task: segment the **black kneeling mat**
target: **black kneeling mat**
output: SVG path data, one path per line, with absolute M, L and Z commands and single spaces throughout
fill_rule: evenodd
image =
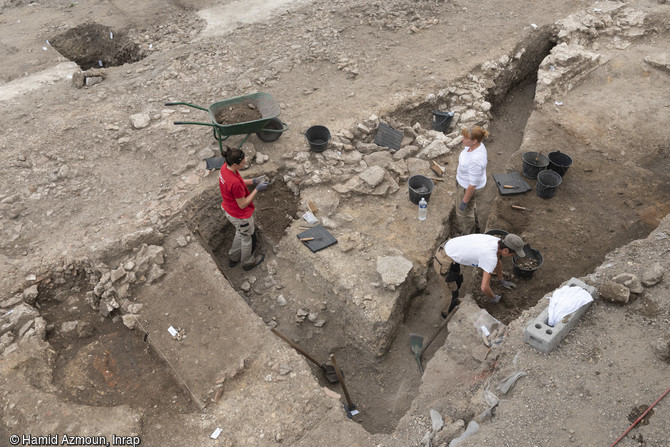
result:
M 524 193 L 530 190 L 531 188 L 528 183 L 524 180 L 518 172 L 511 172 L 513 173 L 498 174 L 494 174 L 493 177 L 499 190 L 502 195 L 511 195 Z M 509 186 L 506 189 L 505 186 Z
M 387 147 L 395 151 L 400 149 L 401 144 L 403 137 L 403 132 L 395 129 L 383 122 L 380 122 L 377 131 L 375 138 L 374 143 L 382 147 Z
M 308 247 L 312 252 L 316 252 L 336 243 L 337 241 L 323 226 L 319 224 L 297 235 L 298 239 L 313 238 L 312 240 L 304 241 L 301 242 Z
M 223 157 L 212 157 L 205 159 L 206 163 L 206 169 L 209 170 L 218 170 L 222 167 L 225 162 L 225 158 Z

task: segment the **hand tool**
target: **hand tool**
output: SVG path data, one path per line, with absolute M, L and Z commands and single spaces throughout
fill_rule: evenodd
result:
M 335 371 L 333 365 L 328 365 L 323 363 L 319 363 L 316 359 L 307 353 L 298 346 L 275 328 L 272 328 L 271 331 L 280 338 L 308 359 L 315 364 L 320 367 L 324 374 L 327 380 L 331 383 L 337 383 L 340 379 L 341 371 Z

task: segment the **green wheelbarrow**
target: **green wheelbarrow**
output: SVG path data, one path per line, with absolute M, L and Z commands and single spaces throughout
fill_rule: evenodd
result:
M 289 127 L 277 117 L 280 113 L 280 107 L 270 94 L 261 92 L 228 99 L 214 103 L 207 108 L 184 102 L 166 102 L 165 106 L 183 105 L 209 112 L 211 122 L 174 121 L 174 125 L 199 125 L 212 127 L 213 136 L 219 143 L 221 155 L 223 155 L 223 141 L 234 135 L 247 135 L 237 147 L 241 147 L 253 132 L 263 141 L 270 142 L 277 140 Z M 245 104 L 252 104 L 261 114 L 261 118 L 256 120 L 229 124 L 221 124 L 217 122 L 216 118 L 220 112 L 226 108 L 240 103 Z

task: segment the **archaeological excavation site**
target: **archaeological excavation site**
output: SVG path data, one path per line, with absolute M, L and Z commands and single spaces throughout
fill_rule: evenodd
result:
M 237 0 L 75 2 L 0 0 L 0 108 L 2 164 L 0 203 L 0 445 L 285 446 L 401 447 L 408 446 L 667 446 L 670 435 L 670 168 L 670 6 L 664 0 L 572 2 L 409 0 Z M 444 314 L 445 276 L 435 271 L 436 254 L 447 241 L 463 237 L 457 172 L 475 125 L 485 130 L 486 182 L 476 193 L 476 233 L 505 242 L 509 233 L 522 238 L 523 250 L 498 257 L 501 267 L 486 290 L 490 273 L 474 263 L 461 265 L 457 303 Z M 245 154 L 237 165 L 253 199 L 252 265 L 235 258 L 237 223 L 228 218 L 220 186 L 227 155 L 238 149 Z

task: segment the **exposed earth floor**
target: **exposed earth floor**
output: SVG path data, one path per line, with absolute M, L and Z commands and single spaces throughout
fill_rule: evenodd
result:
M 494 1 L 311 1 L 33 2 L 0 0 L 0 83 L 1 164 L 0 221 L 0 365 L 1 445 L 14 434 L 137 435 L 144 445 L 311 445 L 329 438 L 336 445 L 448 445 L 472 421 L 480 421 L 481 431 L 460 445 L 600 445 L 613 442 L 667 387 L 670 304 L 668 292 L 668 215 L 670 207 L 669 95 L 670 10 L 664 2 L 538 2 L 506 1 L 504 10 Z M 488 129 L 488 186 L 477 196 L 480 231 L 501 230 L 518 234 L 544 257 L 542 265 L 530 278 L 522 278 L 507 259 L 503 271 L 517 286 L 512 292 L 493 285 L 504 298 L 494 305 L 479 291 L 480 273 L 466 267 L 461 307 L 423 355 L 423 375 L 409 347 L 410 334 L 422 334 L 426 342 L 440 327 L 440 287 L 429 260 L 437 245 L 454 234 L 454 177 L 460 149 L 458 129 L 476 123 Z M 259 245 L 266 261 L 250 273 L 227 264 L 233 233 L 220 210 L 216 171 L 206 171 L 204 159 L 220 155 L 207 107 L 220 100 L 259 91 L 272 93 L 288 129 L 275 141 L 263 141 L 253 131 L 242 147 L 252 163 L 243 176 L 267 175 L 274 183 L 255 200 Z M 666 276 L 620 305 L 597 300 L 557 350 L 544 356 L 523 342 L 524 326 L 547 306 L 543 298 L 574 276 L 598 287 L 621 272 L 644 277 L 656 263 Z M 531 189 L 524 194 L 502 195 L 493 175 L 524 171 L 524 153 L 568 153 L 573 161 L 550 200 L 536 195 L 536 178 L 524 178 Z M 267 330 L 279 330 L 321 363 L 334 353 L 359 414 L 346 418 L 343 387 L 329 382 L 321 370 Z M 339 239 L 336 245 L 311 254 L 295 237 L 308 227 L 302 217 L 310 200 L 320 206 L 316 216 Z M 668 438 L 666 399 L 620 445 L 662 446 Z M 481 354 L 482 343 L 469 318 L 481 308 L 511 329 L 504 343 Z M 407 200 L 407 179 L 415 173 L 434 178 L 426 222 L 416 220 L 416 206 Z M 371 149 L 374 133 L 364 131 L 381 120 L 402 131 L 402 151 Z M 528 374 L 502 404 L 489 405 L 493 383 L 520 369 Z M 388 286 L 378 261 L 393 255 L 411 263 L 405 281 Z M 328 126 L 333 137 L 329 151 L 311 154 L 303 132 L 317 124 Z M 457 110 L 447 137 L 428 132 L 434 110 Z M 240 106 L 215 120 L 223 123 L 256 120 L 258 110 Z M 384 178 L 370 189 L 361 181 L 372 167 L 383 167 Z M 442 153 L 425 156 L 423 149 L 444 140 Z M 428 162 L 445 167 L 445 177 L 437 179 Z M 240 145 L 245 133 L 232 135 L 225 144 Z M 178 100 L 204 108 L 165 106 Z M 446 428 L 435 429 L 434 409 Z M 417 148 L 410 156 L 397 156 L 410 145 Z M 218 426 L 223 429 L 217 440 L 209 437 Z

